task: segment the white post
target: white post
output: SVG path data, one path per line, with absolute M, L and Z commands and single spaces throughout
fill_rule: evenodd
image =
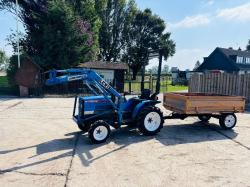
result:
M 16 22 L 17 36 L 17 49 L 18 63 L 18 68 L 20 68 L 20 56 L 19 41 L 19 34 L 18 19 L 18 0 L 16 0 Z

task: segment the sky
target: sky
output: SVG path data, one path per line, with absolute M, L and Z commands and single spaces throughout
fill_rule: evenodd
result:
M 171 67 L 177 67 L 182 70 L 192 69 L 197 61 L 198 59 L 201 63 L 204 57 L 208 56 L 216 47 L 226 47 L 224 48 L 232 47 L 236 49 L 240 48 L 245 49 L 247 43 L 250 38 L 250 0 L 136 0 L 137 5 L 141 9 L 149 8 L 166 22 L 167 27 L 166 31 L 171 32 L 171 38 L 176 42 L 176 51 L 175 55 L 166 61 L 163 62 Z M 16 29 L 16 21 L 13 15 L 5 11 L 0 11 L 0 48 L 5 50 L 9 57 L 12 53 L 12 49 L 10 45 L 8 47 L 6 39 L 11 32 Z M 147 69 L 158 64 L 158 59 L 153 59 Z M 19 24 L 21 30 L 24 30 L 21 24 Z
M 245 49 L 247 43 L 250 38 L 250 0 L 136 0 L 136 1 L 140 9 L 150 8 L 153 12 L 161 17 L 167 23 L 167 31 L 172 33 L 171 37 L 176 42 L 176 54 L 171 59 L 163 63 L 173 67 L 177 67 L 182 70 L 192 69 L 197 61 L 203 62 L 203 57 L 207 56 L 217 47 L 223 47 L 227 48 L 229 47 Z M 157 65 L 157 59 L 150 61 L 150 66 Z

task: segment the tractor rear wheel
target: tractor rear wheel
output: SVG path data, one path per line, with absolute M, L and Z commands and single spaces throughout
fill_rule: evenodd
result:
M 163 121 L 164 123 L 163 116 L 163 115 L 160 109 L 156 107 L 147 107 L 143 109 L 142 110 L 138 116 L 138 128 L 140 132 L 144 135 L 151 136 L 156 134 L 160 131 L 163 126 Z
M 97 144 L 102 143 L 106 141 L 110 134 L 110 128 L 109 124 L 102 120 L 98 120 L 100 121 L 97 121 L 93 124 L 91 126 L 88 133 L 90 139 L 93 143 Z

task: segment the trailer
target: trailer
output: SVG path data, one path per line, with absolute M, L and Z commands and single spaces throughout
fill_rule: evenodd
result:
M 164 116 L 164 119 L 180 119 L 184 120 L 188 117 L 194 116 L 199 118 L 203 122 L 208 122 L 212 116 L 213 117 L 219 119 L 220 126 L 224 129 L 230 129 L 234 128 L 237 122 L 237 118 L 235 113 L 243 113 L 245 110 L 245 98 L 240 96 L 231 96 L 215 94 L 197 93 L 165 93 L 163 100 L 163 106 L 168 110 L 172 111 L 172 114 L 168 116 Z

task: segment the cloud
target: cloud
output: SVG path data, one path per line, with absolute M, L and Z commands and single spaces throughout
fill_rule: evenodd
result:
M 250 3 L 248 3 L 232 8 L 222 9 L 218 11 L 217 16 L 218 18 L 222 18 L 229 21 L 233 21 L 232 20 L 244 22 L 250 21 Z
M 207 5 L 211 5 L 210 6 L 214 4 L 214 2 L 215 1 L 211 0 L 207 2 Z
M 215 1 L 214 3 L 214 0 L 204 0 L 204 3 L 203 1 L 204 6 L 210 6 L 214 5 Z
M 195 27 L 208 25 L 211 22 L 208 16 L 206 15 L 199 14 L 199 15 L 192 16 L 188 16 L 186 17 L 182 20 L 176 23 L 170 23 L 170 28 L 176 29 L 179 28 L 191 28 Z

